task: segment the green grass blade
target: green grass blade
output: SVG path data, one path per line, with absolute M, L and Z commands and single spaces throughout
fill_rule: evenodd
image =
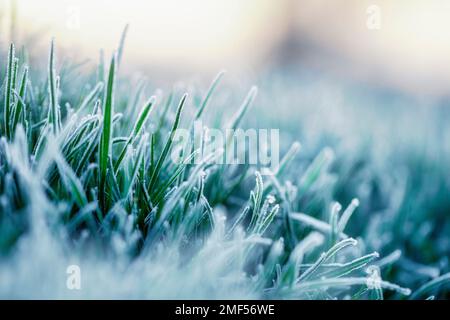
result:
M 28 69 L 26 66 L 23 71 L 18 95 L 18 99 L 14 113 L 12 129 L 13 134 L 15 131 L 20 118 L 21 118 L 22 114 L 25 114 L 25 98 L 27 85 L 28 77 Z
M 447 273 L 434 279 L 430 281 L 423 285 L 412 294 L 411 299 L 417 299 L 422 296 L 424 296 L 428 294 L 441 285 L 450 284 L 450 273 Z
M 355 246 L 358 242 L 354 239 L 350 238 L 340 241 L 336 244 L 326 252 L 322 253 L 321 255 L 314 264 L 310 267 L 300 276 L 298 280 L 299 282 L 304 281 L 313 275 L 318 269 L 321 265 L 329 259 L 334 257 L 336 253 L 345 248 L 349 246 Z
M 11 109 L 11 95 L 12 97 L 14 71 L 15 49 L 14 44 L 11 43 L 8 53 L 8 60 L 6 78 L 6 85 L 4 99 L 4 129 L 5 135 L 7 139 L 11 139 L 10 125 Z
M 349 277 L 347 278 L 335 278 L 323 279 L 308 281 L 298 284 L 295 288 L 302 292 L 314 290 L 325 290 L 331 287 L 343 287 L 359 285 L 367 285 L 368 281 L 366 277 Z M 386 281 L 380 281 L 381 288 L 399 292 L 400 293 L 406 295 L 410 295 L 410 290 L 388 282 Z
M 149 137 L 147 133 L 142 137 L 138 147 L 136 158 L 134 161 L 134 163 L 130 180 L 126 189 L 123 195 L 123 198 L 128 198 L 137 179 L 138 173 L 141 163 L 143 159 L 144 151 L 144 149 L 147 144 L 148 139 Z
M 55 135 L 59 132 L 59 122 L 60 124 L 59 115 L 59 109 L 57 95 L 56 73 L 55 66 L 55 55 L 54 40 L 52 39 L 51 43 L 49 59 L 48 70 L 48 76 L 49 96 L 50 104 L 48 122 L 51 126 L 52 130 Z
M 134 143 L 137 138 L 145 125 L 149 117 L 151 111 L 156 99 L 153 95 L 147 102 L 144 106 L 132 131 L 122 150 L 114 167 L 116 175 L 124 156 L 125 158 L 126 151 L 128 146 Z
M 375 252 L 355 259 L 354 260 L 344 264 L 339 265 L 335 270 L 328 271 L 320 274 L 318 277 L 324 277 L 328 278 L 341 277 L 347 275 L 352 272 L 361 268 L 362 268 L 375 259 L 379 258 L 379 253 Z
M 125 42 L 127 34 L 129 28 L 129 24 L 126 24 L 122 32 L 119 44 L 117 55 L 117 67 L 119 67 L 121 63 L 124 49 L 125 45 Z
M 227 128 L 234 129 L 236 129 L 242 120 L 244 116 L 255 99 L 258 91 L 257 87 L 253 86 L 247 95 L 244 101 L 238 110 L 231 119 Z
M 103 89 L 103 82 L 99 82 L 89 93 L 83 100 L 78 109 L 77 108 L 77 113 L 79 114 L 96 98 L 98 93 Z
M 99 196 L 101 209 L 105 212 L 106 208 L 106 201 L 105 197 L 106 191 L 106 182 L 108 166 L 108 162 L 111 161 L 111 155 L 113 126 L 114 102 L 115 76 L 116 62 L 115 53 L 111 59 L 106 90 L 104 95 L 102 132 L 99 149 Z
M 195 116 L 195 120 L 201 119 L 200 118 L 208 104 L 209 101 L 211 97 L 219 83 L 225 72 L 223 69 L 215 78 L 211 84 L 197 112 Z
M 181 115 L 181 112 L 185 103 L 188 94 L 184 94 L 181 99 L 176 113 L 175 120 L 171 129 L 169 137 L 166 143 L 160 156 L 157 161 L 152 173 L 148 188 L 149 192 L 154 188 L 157 179 L 160 173 L 163 164 L 168 154 L 172 144 L 175 132 L 178 127 Z
M 61 176 L 65 186 L 72 196 L 73 199 L 80 209 L 84 207 L 84 206 L 88 204 L 88 201 L 81 182 L 68 164 L 61 157 L 57 157 L 56 162 Z
M 359 205 L 359 200 L 355 198 L 351 202 L 348 206 L 344 211 L 339 220 L 338 227 L 339 232 L 343 232 L 348 222 L 356 209 Z

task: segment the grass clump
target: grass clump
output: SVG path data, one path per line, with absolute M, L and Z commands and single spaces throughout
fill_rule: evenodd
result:
M 48 74 L 32 79 L 29 74 L 29 67 L 15 57 L 14 45 L 10 46 L 2 94 L 4 103 L 1 113 L 0 170 L 0 275 L 7 278 L 16 269 L 14 280 L 0 284 L 0 297 L 124 297 L 147 298 L 247 298 L 342 299 L 425 298 L 435 295 L 444 295 L 448 274 L 416 284 L 413 280 L 406 283 L 410 288 L 398 284 L 395 276 L 382 279 L 385 268 L 397 261 L 389 255 L 379 260 L 379 253 L 370 249 L 364 236 L 354 240 L 347 229 L 358 209 L 359 201 L 353 198 L 343 212 L 339 203 L 330 201 L 323 205 L 322 217 L 303 212 L 309 199 L 313 204 L 315 195 L 328 192 L 327 182 L 332 176 L 333 152 L 328 148 L 323 149 L 303 171 L 296 166 L 300 145 L 295 142 L 285 154 L 278 169 L 270 176 L 262 176 L 258 167 L 215 164 L 213 160 L 221 154 L 217 149 L 195 165 L 189 161 L 201 150 L 194 150 L 193 144 L 182 147 L 182 162 L 174 164 L 169 155 L 175 147 L 174 134 L 178 127 L 192 129 L 194 120 L 204 119 L 223 74 L 219 74 L 198 104 L 184 92 L 172 91 L 165 100 L 157 93 L 146 98 L 137 116 L 133 110 L 144 90 L 138 85 L 134 96 L 121 89 L 117 75 L 118 65 L 122 57 L 124 38 L 117 55 L 113 54 L 105 80 L 103 63 L 98 67 L 99 71 L 83 78 L 87 84 L 58 77 L 54 42 L 51 43 Z M 80 263 L 86 278 L 81 292 L 74 293 L 64 289 L 64 282 L 54 278 L 72 261 Z M 256 97 L 256 88 L 252 89 L 231 120 L 221 119 L 225 128 L 235 128 L 242 123 Z M 40 270 L 50 287 L 48 291 L 36 290 L 39 279 L 25 276 L 32 267 Z M 98 278 L 100 271 L 115 279 L 112 289 L 105 278 Z M 77 86 L 81 89 L 65 96 L 65 86 Z M 54 269 L 45 271 L 50 262 Z

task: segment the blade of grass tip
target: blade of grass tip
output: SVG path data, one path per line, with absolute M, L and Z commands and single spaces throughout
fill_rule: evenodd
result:
M 382 268 L 386 266 L 389 266 L 396 262 L 401 257 L 402 253 L 402 251 L 398 249 L 381 259 L 377 261 L 376 265 L 380 268 Z
M 317 180 L 320 176 L 331 164 L 334 158 L 334 153 L 332 149 L 326 146 L 316 157 L 311 164 L 310 164 L 301 178 L 299 186 L 299 192 L 303 193 L 305 191 L 309 189 Z
M 169 137 L 157 162 L 153 170 L 151 178 L 149 184 L 148 190 L 152 190 L 160 173 L 161 168 L 168 154 L 174 138 L 175 132 L 178 127 L 181 115 L 181 112 L 185 103 L 188 94 L 184 94 L 181 99 L 176 113 L 175 120 L 171 129 Z
M 227 234 L 227 237 L 231 236 L 239 225 L 240 225 L 250 211 L 251 207 L 248 205 L 244 207 L 244 208 L 238 216 L 238 217 L 235 221 L 232 226 L 229 230 Z
M 13 71 L 14 66 L 15 54 L 15 48 L 13 43 L 11 43 L 9 49 L 8 56 L 8 60 L 6 76 L 6 84 L 4 100 L 4 130 L 6 138 L 9 139 L 11 138 L 10 128 L 10 124 L 9 122 L 11 114 L 11 101 L 12 89 L 13 85 L 12 85 L 14 70 Z
M 291 210 L 289 202 L 285 191 L 278 179 L 275 175 L 270 175 L 269 177 L 271 180 L 272 184 L 277 191 L 279 196 L 280 196 L 283 204 L 283 217 L 282 215 L 284 225 L 286 229 L 286 246 L 291 249 L 293 249 L 298 241 L 296 234 L 294 231 L 291 214 Z
M 100 175 L 99 180 L 99 188 L 100 206 L 105 213 L 106 205 L 105 196 L 106 180 L 108 165 L 109 160 L 110 161 L 112 142 L 112 123 L 114 103 L 114 90 L 115 80 L 116 56 L 117 55 L 113 54 L 110 65 L 106 91 L 104 95 L 102 132 L 99 149 L 99 171 Z
M 97 99 L 94 104 L 94 106 L 91 114 L 94 115 L 96 115 L 100 114 L 101 107 L 100 109 L 101 103 L 101 99 Z
M 411 299 L 416 299 L 423 295 L 428 294 L 433 290 L 442 285 L 450 283 L 450 273 L 447 273 L 434 279 L 430 281 L 423 285 L 412 294 Z
M 199 184 L 198 193 L 196 198 L 196 202 L 197 204 L 200 200 L 202 195 L 203 195 L 204 191 L 205 180 L 206 174 L 202 174 L 199 179 Z
M 62 126 L 62 119 L 61 108 L 59 104 L 57 104 L 57 110 L 58 116 L 57 114 L 58 124 L 58 130 L 61 130 Z M 56 78 L 56 92 L 60 92 L 60 78 L 58 75 Z
M 229 150 L 234 138 L 233 130 L 236 129 L 239 124 L 242 120 L 249 108 L 252 104 L 256 97 L 258 90 L 257 86 L 253 86 L 250 90 L 245 99 L 238 110 L 233 116 L 226 127 L 227 131 L 224 143 L 224 149 Z M 225 166 L 221 166 L 218 172 L 219 180 L 225 168 Z
M 244 101 L 239 109 L 234 115 L 229 123 L 228 128 L 231 129 L 236 129 L 236 128 L 242 120 L 248 109 L 251 106 L 253 102 L 256 97 L 257 93 L 258 90 L 256 86 L 253 86 L 247 95 Z M 228 140 L 227 143 L 228 145 Z
M 291 213 L 290 216 L 292 219 L 305 224 L 310 227 L 314 228 L 315 230 L 319 231 L 324 234 L 329 234 L 332 230 L 330 225 L 327 223 L 323 221 L 317 219 L 304 213 L 296 212 L 295 213 Z M 339 236 L 344 239 L 349 237 L 345 233 L 340 233 Z
M 201 197 L 200 197 L 203 203 L 203 205 L 206 210 L 210 223 L 211 228 L 214 229 L 214 228 L 216 224 L 216 220 L 214 215 L 213 210 L 207 198 L 202 194 L 201 193 Z
M 19 67 L 19 59 L 16 57 L 15 56 L 13 63 L 12 84 L 11 82 L 11 93 L 13 93 L 16 91 L 17 75 Z M 12 108 L 15 104 L 15 96 L 13 95 L 14 96 L 10 97 L 12 101 L 11 102 L 11 106 Z M 11 120 L 10 118 L 9 120 Z
M 257 86 L 253 86 L 250 90 L 241 106 L 233 116 L 229 122 L 226 129 L 234 129 L 232 130 L 227 130 L 227 134 L 225 138 L 224 145 L 224 150 L 229 150 L 231 144 L 233 140 L 234 135 L 233 134 L 233 130 L 236 129 L 239 124 L 242 120 L 249 108 L 252 104 L 256 97 L 258 90 Z M 221 166 L 218 172 L 220 180 L 221 174 L 224 170 L 225 166 Z
M 272 222 L 277 214 L 279 210 L 280 206 L 277 204 L 272 208 L 262 222 L 259 232 L 261 235 L 265 233 L 265 232 Z
M 298 278 L 298 282 L 304 281 L 305 280 L 311 276 L 321 265 L 329 259 L 333 257 L 336 253 L 345 248 L 349 246 L 354 246 L 358 243 L 357 242 L 356 240 L 352 238 L 348 238 L 339 242 L 336 244 L 326 252 L 322 253 L 321 255 L 311 267 L 310 267 Z
M 251 191 L 250 198 L 251 196 L 252 204 L 252 213 L 251 220 L 248 227 L 248 231 L 252 229 L 255 225 L 257 218 L 260 213 L 260 207 L 262 200 L 264 188 L 263 181 L 261 175 L 257 170 L 255 173 L 256 181 L 256 183 L 254 191 Z
M 344 264 L 340 264 L 339 267 L 333 270 L 325 272 L 321 274 L 320 273 L 320 277 L 332 278 L 345 276 L 346 275 L 365 266 L 369 263 L 378 258 L 379 256 L 378 252 L 374 252 L 355 259 L 349 262 Z
M 122 59 L 125 43 L 126 38 L 129 26 L 129 24 L 126 24 L 122 32 L 119 44 L 117 55 L 117 67 L 121 67 L 120 66 Z
M 295 141 L 280 162 L 279 166 L 275 169 L 274 175 L 278 176 L 282 174 L 286 167 L 295 157 L 300 150 L 301 148 L 301 144 L 297 141 Z
M 341 206 L 338 202 L 335 202 L 332 206 L 329 219 L 329 224 L 331 227 L 331 231 L 329 237 L 329 239 L 330 247 L 334 245 L 338 239 L 338 232 L 339 234 L 338 225 L 338 217 L 342 207 Z
M 17 77 L 19 66 L 19 60 L 16 56 L 14 59 L 13 67 L 12 82 L 11 90 L 12 96 L 9 98 L 11 99 L 10 106 L 10 118 L 8 119 L 10 134 L 11 139 L 13 139 L 15 130 L 14 129 L 14 124 L 13 126 L 14 119 L 14 115 L 17 108 L 17 103 L 18 98 L 16 97 L 17 95 L 16 89 Z
M 129 102 L 128 102 L 124 113 L 128 115 L 128 119 L 132 120 L 136 119 L 136 115 L 134 114 L 142 109 L 138 107 L 142 94 L 147 86 L 147 82 L 146 79 L 140 79 L 136 86 L 136 88 Z M 130 121 L 131 124 L 134 121 Z
M 351 238 L 347 238 L 349 239 L 345 239 L 337 243 L 331 248 L 326 252 L 326 254 L 325 261 L 331 258 L 340 251 L 349 246 L 356 246 L 358 242 L 355 239 Z
M 58 125 L 59 127 L 58 110 L 57 94 L 56 79 L 55 62 L 54 43 L 54 39 L 52 39 L 51 43 L 49 59 L 48 72 L 48 82 L 49 86 L 50 106 L 48 122 L 52 125 L 53 132 L 56 136 L 59 130 Z
M 207 106 L 210 99 L 221 79 L 226 72 L 225 70 L 221 70 L 214 79 L 209 88 L 195 116 L 195 120 L 198 120 L 201 116 Z
M 305 255 L 308 251 L 312 251 L 316 247 L 322 244 L 325 238 L 320 234 L 316 232 L 310 232 L 305 238 L 300 241 L 296 245 L 289 255 L 289 258 L 284 268 L 282 283 L 286 283 L 286 281 L 289 285 L 293 285 L 299 274 L 301 265 Z
M 97 83 L 102 82 L 104 82 L 105 78 L 105 66 L 104 51 L 102 48 L 99 52 L 99 63 L 97 71 Z
M 78 108 L 79 109 L 75 112 L 79 114 L 82 111 L 92 102 L 97 95 L 103 88 L 103 82 L 98 82 L 96 85 L 83 100 Z
M 359 205 L 359 200 L 355 198 L 354 198 L 348 206 L 344 211 L 341 216 L 338 223 L 338 228 L 339 232 L 343 232 L 345 228 L 353 213 Z
M 203 99 L 199 109 L 198 109 L 193 121 L 191 122 L 190 129 L 191 139 L 188 139 L 186 142 L 183 153 L 189 153 L 188 149 L 190 143 L 191 147 L 190 152 L 191 154 L 194 150 L 195 141 L 194 134 L 194 126 L 196 121 L 200 119 L 201 116 L 206 108 L 211 97 L 219 83 L 221 79 L 226 72 L 225 70 L 221 70 L 214 79 L 211 84 L 204 98 Z M 184 175 L 184 172 L 180 177 L 180 183 Z
M 35 158 L 35 159 L 39 159 L 40 155 L 41 157 L 43 147 L 45 146 L 45 140 L 47 136 L 51 133 L 50 127 L 45 124 L 40 130 L 39 135 L 38 133 L 37 141 L 35 145 L 32 153 Z
M 172 90 L 167 98 L 167 99 L 161 114 L 160 117 L 157 128 L 155 132 L 161 132 L 162 126 L 163 128 L 164 121 L 166 118 L 167 113 L 170 108 L 170 107 L 172 104 L 174 94 Z
M 135 139 L 136 140 L 149 117 L 152 107 L 156 101 L 156 97 L 152 96 L 146 103 L 142 109 L 140 113 L 133 129 L 124 146 L 114 167 L 115 173 L 116 175 L 124 156 L 125 158 L 126 151 L 128 146 L 134 143 Z
M 29 65 L 29 59 L 28 52 L 25 47 L 26 46 L 22 45 L 18 55 L 19 59 L 20 62 L 21 60 L 24 65 Z
M 18 123 L 21 116 L 25 111 L 25 105 L 24 101 L 25 101 L 26 90 L 28 78 L 28 67 L 25 67 L 22 74 L 19 91 L 18 96 L 18 102 L 17 102 L 14 114 L 14 118 L 13 123 L 12 130 L 14 133 Z

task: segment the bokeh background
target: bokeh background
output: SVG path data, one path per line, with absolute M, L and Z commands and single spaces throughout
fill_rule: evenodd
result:
M 99 48 L 103 48 L 107 54 L 115 47 L 125 24 L 130 23 L 126 49 L 127 71 L 152 72 L 154 81 L 164 83 L 193 76 L 212 75 L 222 68 L 244 75 L 258 75 L 269 68 L 297 65 L 374 85 L 395 88 L 419 95 L 434 96 L 447 95 L 450 79 L 450 3 L 445 0 L 333 0 L 234 0 L 220 1 L 198 0 L 181 1 L 169 0 L 40 0 L 0 0 L 1 36 L 3 41 L 15 40 L 23 44 L 32 43 L 34 49 L 47 50 L 49 37 L 54 36 L 59 47 L 68 55 L 82 60 L 98 56 Z

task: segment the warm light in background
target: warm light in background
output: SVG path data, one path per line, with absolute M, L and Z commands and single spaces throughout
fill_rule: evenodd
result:
M 297 28 L 313 43 L 323 50 L 332 54 L 329 60 L 317 62 L 352 73 L 358 73 L 379 83 L 398 86 L 414 92 L 441 93 L 450 92 L 450 1 L 446 0 L 324 0 L 300 0 L 295 2 L 300 5 L 296 17 Z M 381 21 L 379 30 L 369 30 L 366 23 L 369 18 L 367 8 L 374 5 L 379 8 Z
M 446 0 L 229 0 L 29 0 L 16 0 L 17 8 L 16 31 L 19 39 L 25 39 L 33 34 L 41 34 L 41 45 L 47 45 L 50 37 L 55 36 L 59 47 L 81 59 L 85 57 L 97 57 L 99 48 L 104 48 L 107 53 L 117 46 L 121 31 L 126 23 L 130 23 L 126 49 L 127 67 L 171 74 L 177 77 L 189 74 L 213 73 L 223 68 L 244 72 L 259 72 L 269 65 L 301 63 L 339 74 L 417 92 L 440 94 L 450 91 L 450 2 Z M 375 5 L 380 9 L 380 29 L 374 30 L 367 29 L 368 7 Z M 3 20 L 3 29 L 10 18 L 9 7 L 12 0 L 0 0 L 1 16 Z
M 27 33 L 38 30 L 44 30 L 44 37 L 56 36 L 57 44 L 77 53 L 75 55 L 97 56 L 99 48 L 104 48 L 107 52 L 116 47 L 123 27 L 128 23 L 130 24 L 126 47 L 127 63 L 134 62 L 141 64 L 165 66 L 170 69 L 199 69 L 198 72 L 214 68 L 229 67 L 236 63 L 242 66 L 256 57 L 260 57 L 273 44 L 283 31 L 283 1 L 275 2 L 271 0 L 230 0 L 222 1 L 200 0 L 177 1 L 172 0 L 41 0 L 17 0 L 18 28 Z

